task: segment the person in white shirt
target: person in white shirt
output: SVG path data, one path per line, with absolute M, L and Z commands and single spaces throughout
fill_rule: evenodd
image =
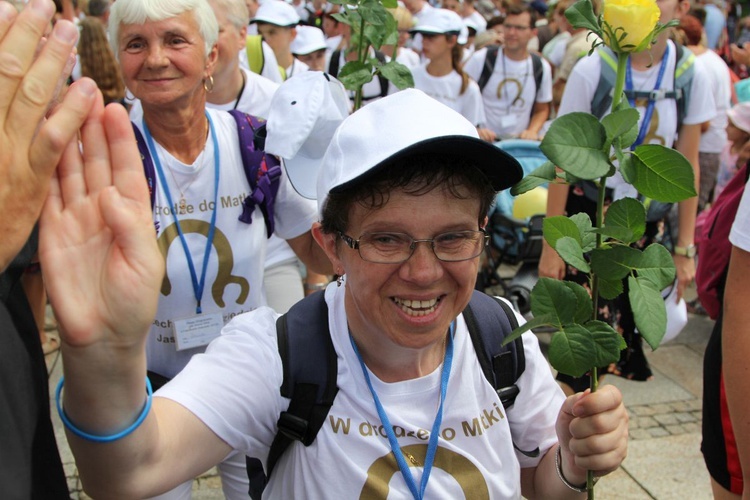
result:
M 310 71 L 325 71 L 326 67 L 326 50 L 327 48 L 324 35 L 321 29 L 311 26 L 301 26 L 297 26 L 297 34 L 290 47 L 292 54 L 308 66 Z
M 258 32 L 266 43 L 272 48 L 279 66 L 284 69 L 283 80 L 308 70 L 308 66 L 293 56 L 290 47 L 292 42 L 296 36 L 296 27 L 300 22 L 299 16 L 292 6 L 281 0 L 268 0 L 259 7 L 251 22 L 257 25 Z
M 414 27 L 414 20 L 410 12 L 404 6 L 399 6 L 391 11 L 397 23 L 398 35 L 398 40 L 396 45 L 383 45 L 380 50 L 388 57 L 394 59 L 394 49 L 396 53 L 395 60 L 408 68 L 412 68 L 420 64 L 420 55 L 407 46 L 410 39 L 410 32 Z

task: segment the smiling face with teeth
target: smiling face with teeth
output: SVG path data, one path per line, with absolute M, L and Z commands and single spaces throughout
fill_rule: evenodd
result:
M 325 234 L 325 248 L 336 269 L 346 271 L 345 307 L 350 330 L 368 366 L 384 381 L 394 374 L 394 366 L 402 373 L 408 372 L 415 376 L 431 372 L 442 360 L 442 343 L 450 324 L 463 311 L 471 296 L 477 275 L 479 258 L 458 262 L 443 262 L 437 259 L 429 243 L 418 243 L 410 259 L 400 264 L 382 264 L 363 261 L 356 250 L 352 250 L 332 234 Z M 407 234 L 416 239 L 427 239 L 448 231 L 477 230 L 480 201 L 470 196 L 459 198 L 443 187 L 437 187 L 429 191 L 415 195 L 400 189 L 390 192 L 388 201 L 379 208 L 369 209 L 358 203 L 351 208 L 347 230 L 355 239 L 365 232 L 398 232 Z

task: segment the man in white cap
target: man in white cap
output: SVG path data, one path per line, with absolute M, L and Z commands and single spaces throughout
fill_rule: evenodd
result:
M 258 32 L 273 50 L 279 65 L 284 71 L 283 78 L 287 79 L 295 75 L 308 70 L 307 65 L 295 58 L 292 54 L 290 47 L 297 33 L 296 28 L 300 21 L 300 17 L 292 6 L 281 0 L 266 0 L 258 9 L 251 22 L 257 25 Z
M 293 41 L 290 48 L 293 55 L 308 66 L 310 70 L 317 71 L 325 71 L 326 65 L 326 51 L 327 47 L 323 31 L 317 27 L 301 25 L 297 27 L 297 35 Z

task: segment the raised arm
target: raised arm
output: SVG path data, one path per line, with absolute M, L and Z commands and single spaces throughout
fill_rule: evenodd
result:
M 146 407 L 145 376 L 146 372 L 145 339 L 156 310 L 159 290 L 165 266 L 156 243 L 148 193 L 132 129 L 126 111 L 120 105 L 111 105 L 104 110 L 100 95 L 81 130 L 81 144 L 74 140 L 67 146 L 52 182 L 41 220 L 40 253 L 51 302 L 60 325 L 65 376 L 63 395 L 65 415 L 79 430 L 98 436 L 109 436 L 130 427 Z M 229 447 L 187 410 L 172 401 L 157 398 L 142 424 L 125 437 L 106 444 L 81 438 L 68 431 L 68 437 L 86 490 L 95 497 L 146 497 L 165 491 L 205 470 L 228 455 Z

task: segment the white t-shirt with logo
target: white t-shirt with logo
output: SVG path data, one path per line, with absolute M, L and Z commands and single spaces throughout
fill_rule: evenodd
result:
M 538 341 L 530 331 L 523 336 L 527 367 L 517 382 L 521 394 L 507 412 L 483 374 L 462 316 L 457 319 L 454 353 L 436 456 L 426 491 L 426 498 L 521 498 L 520 468 L 534 467 L 556 441 L 555 422 L 564 399 L 539 348 Z M 345 288 L 331 284 L 325 292 L 334 347 L 338 356 L 338 393 L 324 424 L 311 447 L 294 442 L 278 462 L 264 495 L 269 498 L 411 498 L 391 451 L 358 359 L 350 343 L 344 304 Z M 238 317 L 225 327 L 222 336 L 211 344 L 205 353 L 194 357 L 186 369 L 156 394 L 182 404 L 234 449 L 265 461 L 276 431 L 279 415 L 290 401 L 281 397 L 282 367 L 278 352 L 275 321 L 278 315 L 266 307 Z M 401 448 L 422 463 L 438 405 L 442 367 L 421 378 L 386 384 L 370 372 L 370 378 L 397 436 Z M 523 450 L 542 450 L 536 459 L 515 451 L 514 444 Z M 422 466 L 411 467 L 417 484 L 421 481 Z
M 712 50 L 708 50 L 696 58 L 696 62 L 709 77 L 716 108 L 716 115 L 709 121 L 709 127 L 701 136 L 699 151 L 707 153 L 720 153 L 727 141 L 726 127 L 728 122 L 727 111 L 731 106 L 731 97 L 732 85 L 728 67 L 722 58 Z
M 181 190 L 187 199 L 187 213 L 178 217 L 199 280 L 200 278 L 213 206 L 217 209 L 215 233 L 209 257 L 201 306 L 204 314 L 221 312 L 225 324 L 238 314 L 249 311 L 266 304 L 262 286 L 267 244 L 266 228 L 261 210 L 256 207 L 249 225 L 238 220 L 242 210 L 242 202 L 251 190 L 241 162 L 236 122 L 228 112 L 209 110 L 216 132 L 220 153 L 220 175 L 218 195 L 214 200 L 215 173 L 214 144 L 210 134 L 204 150 L 192 165 L 184 165 L 155 142 L 173 203 L 178 205 Z M 172 326 L 174 320 L 195 316 L 197 306 L 185 251 L 163 188 L 157 174 L 153 214 L 158 245 L 166 259 L 166 273 L 161 291 L 157 313 L 147 339 L 147 369 L 171 378 L 182 369 L 193 355 L 203 351 L 205 347 L 177 351 Z M 298 195 L 291 185 L 283 173 L 274 206 L 275 234 L 288 240 L 307 232 L 317 217 L 315 203 Z
M 504 56 L 502 48 L 498 53 L 492 73 L 482 91 L 486 120 L 486 126 L 500 137 L 510 137 L 517 136 L 527 128 L 530 122 L 532 109 L 535 103 L 549 103 L 552 99 L 552 87 L 551 68 L 548 62 L 542 59 L 542 70 L 541 89 L 537 92 L 531 55 L 521 61 L 515 61 Z M 464 69 L 476 82 L 480 78 L 488 50 L 484 48 L 475 52 L 465 65 Z
M 411 69 L 414 82 L 414 87 L 420 90 L 459 113 L 476 126 L 482 126 L 486 122 L 482 100 L 478 85 L 472 79 L 462 95 L 460 93 L 462 78 L 455 70 L 447 75 L 438 77 L 428 74 L 426 63 Z
M 569 78 L 562 98 L 558 117 L 573 112 L 590 112 L 594 95 L 599 82 L 602 60 L 597 50 L 592 55 L 582 58 L 575 66 Z M 677 107 L 674 99 L 663 99 L 655 101 L 653 114 L 643 144 L 659 144 L 669 147 L 673 146 L 677 133 Z M 691 87 L 691 94 L 683 122 L 685 124 L 698 124 L 709 120 L 717 114 L 708 77 L 698 64 L 695 69 Z M 656 62 L 645 71 L 632 70 L 633 88 L 637 90 L 654 90 L 658 77 L 660 62 Z M 669 54 L 660 89 L 674 89 L 674 67 L 676 56 L 676 49 L 672 41 L 668 41 Z M 626 183 L 619 172 L 607 180 L 607 186 L 614 188 L 616 198 L 638 196 L 635 188 Z M 636 106 L 640 114 L 638 126 L 641 127 L 647 104 L 646 100 L 637 99 Z

